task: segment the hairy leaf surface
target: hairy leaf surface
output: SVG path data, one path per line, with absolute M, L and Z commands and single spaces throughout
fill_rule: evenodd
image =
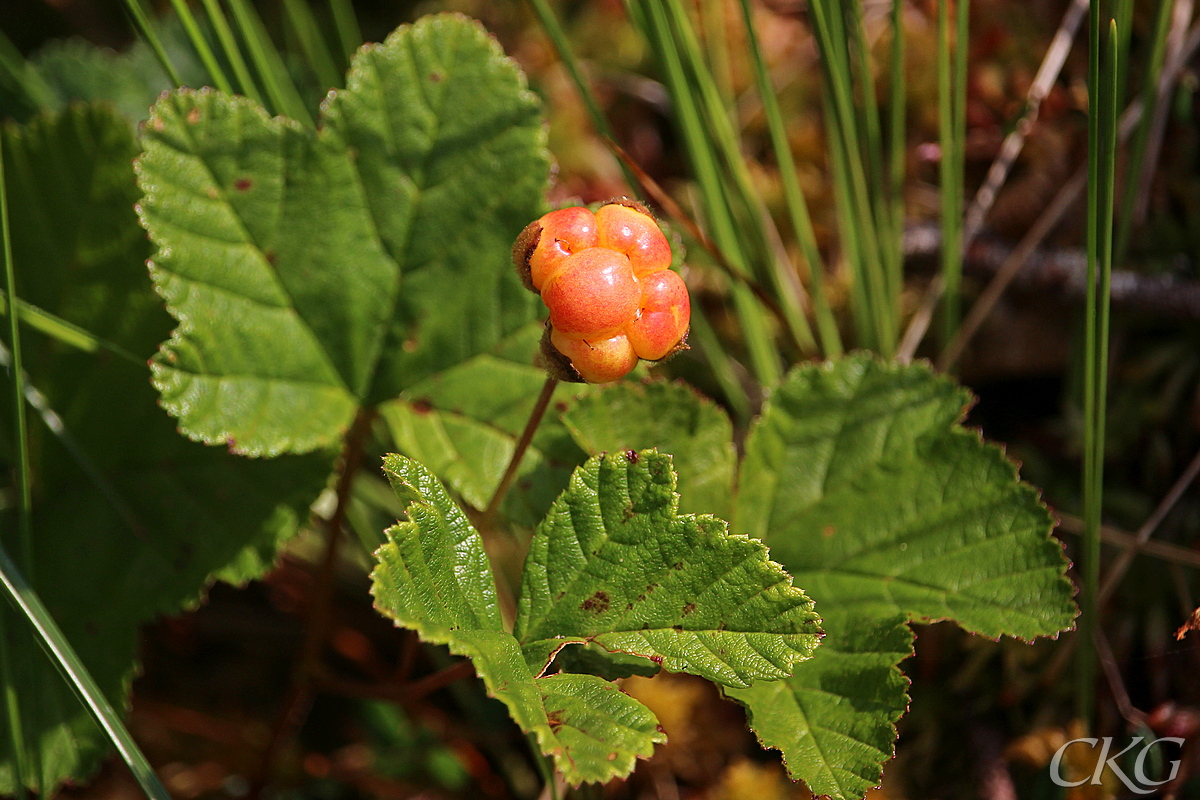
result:
M 1075 611 L 1061 546 L 1049 536 L 1053 521 L 1032 488 L 1018 480 L 1016 470 L 999 449 L 959 425 L 970 395 L 922 365 L 890 366 L 862 355 L 832 364 L 795 369 L 773 395 L 749 437 L 740 477 L 735 530 L 765 538 L 772 550 L 825 608 L 826 643 L 785 682 L 728 691 L 749 707 L 753 725 L 764 744 L 782 749 L 793 776 L 804 780 L 815 793 L 841 798 L 859 797 L 879 780 L 881 762 L 890 757 L 896 721 L 907 709 L 904 680 L 895 665 L 912 651 L 906 622 L 951 619 L 971 631 L 988 636 L 1049 637 L 1071 627 Z
M 257 456 L 311 450 L 336 440 L 362 405 L 374 405 L 488 348 L 535 316 L 538 299 L 524 290 L 508 263 L 511 242 L 523 226 L 542 212 L 548 162 L 538 105 L 517 69 L 479 25 L 457 16 L 433 16 L 397 30 L 383 44 L 364 47 L 355 57 L 345 88 L 324 103 L 319 133 L 269 115 L 252 101 L 208 91 L 171 93 L 156 105 L 144 135 L 144 152 L 138 161 L 142 219 L 159 249 L 152 264 L 155 281 L 179 325 L 154 362 L 155 384 L 188 436 Z
M 630 773 L 638 757 L 649 757 L 655 743 L 664 741 L 653 713 L 612 684 L 596 676 L 564 674 L 538 677 L 531 671 L 515 638 L 503 628 L 497 604 L 495 587 L 481 539 L 432 473 L 413 460 L 392 454 L 384 466 L 400 501 L 405 504 L 407 519 L 387 531 L 388 541 L 377 553 L 378 564 L 372 575 L 377 608 L 401 624 L 415 629 L 425 641 L 449 645 L 451 652 L 470 658 L 491 695 L 504 702 L 518 725 L 536 738 L 544 752 L 554 756 L 557 765 L 569 782 L 604 781 Z
M 690 672 L 729 686 L 747 686 L 750 681 L 790 676 L 795 663 L 810 656 L 820 637 L 819 620 L 810 601 L 756 539 L 728 534 L 726 523 L 712 516 L 679 516 L 675 477 L 670 457 L 649 449 L 595 456 L 579 469 L 536 532 L 525 565 L 515 635 L 522 641 L 532 668 L 541 671 L 554 653 L 568 642 L 591 641 L 608 650 L 651 658 L 668 670 Z

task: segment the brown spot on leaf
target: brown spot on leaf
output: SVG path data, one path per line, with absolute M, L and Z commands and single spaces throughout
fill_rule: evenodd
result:
M 418 398 L 410 404 L 414 412 L 420 415 L 424 415 L 430 413 L 433 409 L 433 403 L 427 398 Z
M 682 570 L 684 565 L 683 566 L 683 562 L 677 562 L 671 567 L 675 570 Z
M 686 616 L 694 612 L 697 606 L 693 603 L 689 602 L 683 606 L 682 611 L 682 616 Z
M 267 261 L 271 266 L 275 266 L 277 262 L 278 258 L 276 251 L 272 249 L 268 249 L 264 251 L 264 256 Z
M 193 107 L 188 113 L 186 118 L 188 123 L 195 124 L 200 121 L 201 116 L 199 108 Z
M 547 718 L 549 727 L 554 731 L 556 731 L 563 726 L 563 721 L 561 718 L 561 711 L 556 710 L 548 713 Z
M 586 611 L 597 613 L 602 613 L 608 610 L 610 604 L 610 600 L 606 591 L 599 590 L 581 604 L 581 608 Z
M 615 752 L 610 752 L 607 756 L 607 760 L 611 762 L 616 760 L 619 755 Z
M 250 189 L 253 184 L 251 179 L 243 177 L 235 181 L 234 186 L 236 190 L 245 192 Z
M 662 655 L 655 654 L 649 657 L 651 661 L 657 665 L 661 665 L 664 659 Z
M 822 530 L 822 535 L 827 538 L 832 537 L 836 532 L 835 526 L 830 525 L 826 525 Z
M 428 75 L 430 81 L 436 83 L 440 82 L 444 77 L 443 73 L 437 70 L 430 72 L 429 77 Z

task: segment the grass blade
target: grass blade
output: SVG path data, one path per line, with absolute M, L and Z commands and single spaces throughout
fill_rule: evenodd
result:
M 311 127 L 315 125 L 315 121 L 310 111 L 304 103 L 290 77 L 279 53 L 269 36 L 261 19 L 247 0 L 228 0 L 240 35 L 250 54 L 251 60 L 265 89 L 265 93 L 274 113 L 283 114 Z
M 836 358 L 842 354 L 843 347 L 838 327 L 829 303 L 825 282 L 825 267 L 819 251 L 807 204 L 799 183 L 796 166 L 788 141 L 778 101 L 760 45 L 754 25 L 749 0 L 740 1 L 759 94 L 763 104 L 774 154 L 782 182 L 791 225 L 808 267 L 810 288 L 822 353 L 827 358 Z
M 284 0 L 284 13 L 298 39 L 309 66 L 325 89 L 340 88 L 343 84 L 343 75 L 334 62 L 332 53 L 324 37 L 306 0 Z
M 966 58 L 968 47 L 969 0 L 957 0 L 953 15 L 955 25 L 951 25 L 951 0 L 938 0 L 938 44 L 937 63 L 939 108 L 940 168 L 942 247 L 941 277 L 943 286 L 942 323 L 941 342 L 943 346 L 951 341 L 959 324 L 961 315 L 961 284 L 963 249 L 963 223 L 965 110 Z
M 32 564 L 32 505 L 28 431 L 25 413 L 23 378 L 21 363 L 20 327 L 15 313 L 8 316 L 8 337 L 11 354 L 9 368 L 10 401 L 12 408 L 12 425 L 13 447 L 16 456 L 17 490 L 17 544 L 22 562 L 28 569 Z M 25 738 L 24 713 L 15 676 L 15 667 L 7 643 L 7 638 L 3 638 L 0 656 L 0 677 L 3 681 L 4 698 L 17 797 L 25 798 L 29 778 L 39 772 Z M 5 178 L 3 136 L 0 131 L 0 248 L 2 252 L 7 296 L 17 296 L 8 211 L 8 192 Z M 0 613 L 0 637 L 8 637 L 7 625 Z
M 142 4 L 142 0 L 125 0 L 125 7 L 132 19 L 133 23 L 139 34 L 148 45 L 173 86 L 177 87 L 182 86 L 182 80 L 169 59 L 145 9 Z
M 145 364 L 145 359 L 136 356 L 118 345 L 103 339 L 76 325 L 18 298 L 16 304 L 18 317 L 21 322 L 67 345 L 85 352 L 93 353 L 103 349 L 140 366 Z M 6 292 L 0 292 L 0 316 L 9 314 L 8 296 Z
M 210 22 L 237 81 L 242 94 L 254 100 L 260 104 L 264 104 L 262 96 L 252 76 L 224 13 L 221 8 L 218 0 L 202 0 Z
M 9 556 L 7 550 L 0 546 L 0 581 L 8 598 L 30 624 L 44 648 L 107 735 L 150 800 L 171 800 L 171 798 L 115 711 L 49 613 Z
M 889 358 L 895 350 L 897 330 L 893 299 L 888 296 L 883 253 L 877 213 L 868 179 L 872 157 L 864 154 L 863 149 L 868 137 L 860 130 L 860 113 L 856 110 L 853 67 L 848 41 L 853 35 L 847 32 L 842 3 L 832 0 L 814 0 L 810 5 L 811 22 L 821 56 L 828 142 L 838 208 L 840 241 L 852 274 L 856 325 L 862 343 Z M 850 23 L 860 24 L 859 17 L 855 13 Z
M 343 69 L 348 69 L 351 56 L 363 42 L 363 38 L 351 0 L 329 0 L 331 14 L 343 58 L 342 63 Z
M 1166 59 L 1167 41 L 1176 0 L 1160 0 L 1155 18 L 1150 53 L 1140 96 L 1143 104 L 1143 112 L 1129 148 L 1115 239 L 1114 256 L 1116 263 L 1123 263 L 1127 254 L 1137 199 L 1142 187 L 1142 173 L 1148 167 L 1144 163 L 1150 134 L 1159 104 L 1163 99 L 1159 92 L 1159 82 Z
M 1085 347 L 1083 505 L 1085 527 L 1081 626 L 1077 665 L 1077 714 L 1090 725 L 1093 713 L 1096 670 L 1095 637 L 1098 629 L 1100 556 L 1100 528 L 1102 504 L 1113 235 L 1113 213 L 1115 170 L 1117 84 L 1122 54 L 1115 19 L 1103 16 L 1099 1 L 1091 3 L 1089 73 L 1088 224 L 1087 243 L 1088 257 Z M 1101 51 L 1102 33 L 1105 27 L 1108 34 Z
M 907 92 L 905 68 L 906 56 L 903 0 L 893 0 L 891 24 L 892 35 L 889 96 L 889 148 L 888 165 L 889 169 L 888 198 L 890 202 L 890 235 L 893 246 L 889 250 L 894 256 L 890 263 L 888 292 L 898 303 L 903 287 L 903 242 L 905 218 L 904 190 L 906 158 L 906 110 Z
M 190 42 L 200 58 L 216 88 L 225 93 L 233 93 L 233 89 L 210 46 L 206 38 L 203 34 L 186 0 L 171 0 L 172 7 L 181 23 Z
M 0 31 L 0 77 L 8 75 L 8 82 L 24 96 L 26 101 L 32 108 L 43 109 L 52 106 L 55 101 L 54 93 L 39 72 L 30 65 L 21 53 L 2 31 Z

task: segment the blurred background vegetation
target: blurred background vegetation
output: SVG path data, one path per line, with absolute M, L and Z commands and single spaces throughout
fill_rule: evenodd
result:
M 1058 535 L 1078 563 L 1084 441 L 1085 210 L 1082 195 L 1067 203 L 1059 194 L 1086 163 L 1088 61 L 1086 23 L 1047 84 L 1035 118 L 1022 125 L 1040 69 L 1072 2 L 975 0 L 970 6 L 961 142 L 944 139 L 937 0 L 910 0 L 899 7 L 904 34 L 901 137 L 885 124 L 888 186 L 875 199 L 898 213 L 878 220 L 899 269 L 890 310 L 855 295 L 863 286 L 835 187 L 846 178 L 830 145 L 838 116 L 828 101 L 811 7 L 802 0 L 765 0 L 750 6 L 795 172 L 781 173 L 739 0 L 684 0 L 716 95 L 732 123 L 739 163 L 719 163 L 725 186 L 745 181 L 729 218 L 750 214 L 758 246 L 777 264 L 809 265 L 816 246 L 821 292 L 807 266 L 752 275 L 760 286 L 801 277 L 807 297 L 824 298 L 844 345 L 931 359 L 952 372 L 980 397 L 967 421 L 1004 446 L 1061 519 Z M 1200 490 L 1200 163 L 1191 0 L 1127 2 L 1128 59 L 1118 91 L 1125 102 L 1152 99 L 1119 160 L 1103 511 L 1106 573 L 1118 575 L 1101 609 L 1107 644 L 1094 730 L 1100 735 L 1145 730 L 1192 739 L 1185 775 L 1200 772 L 1200 636 L 1174 637 L 1200 601 Z M 540 782 L 515 727 L 476 682 L 462 681 L 413 696 L 387 689 L 443 667 L 448 657 L 380 618 L 367 603 L 365 559 L 342 564 L 320 693 L 273 785 L 278 797 L 534 797 Z M 579 0 L 549 4 L 619 148 L 679 210 L 650 195 L 688 247 L 687 280 L 708 327 L 692 352 L 665 367 L 723 403 L 740 426 L 760 403 L 772 366 L 830 353 L 828 331 L 789 330 L 786 312 L 755 318 L 723 241 L 706 249 L 686 222 L 712 227 L 715 202 L 697 176 L 696 133 L 678 116 L 678 95 L 653 40 L 620 0 Z M 316 535 L 303 535 L 265 579 L 238 591 L 218 583 L 204 606 L 146 629 L 132 703 L 132 729 L 176 798 L 249 795 L 303 634 L 300 611 L 314 579 Z M 1073 736 L 1072 637 L 1029 644 L 980 640 L 945 623 L 919 627 L 916 656 L 904 665 L 914 699 L 878 797 L 1058 797 L 1045 767 L 1057 745 Z M 0 116 L 16 123 L 75 100 L 106 100 L 136 124 L 169 81 L 127 18 L 123 0 L 3 0 L 0 13 L 5 63 L 37 65 L 37 97 L 0 75 Z M 805 796 L 746 730 L 741 709 L 698 678 L 664 675 L 625 684 L 657 713 L 672 741 L 628 780 L 589 792 L 594 796 L 763 800 Z M 550 202 L 597 201 L 631 192 L 619 158 L 596 128 L 569 70 L 531 5 L 513 0 L 356 0 L 353 7 L 367 42 L 426 13 L 453 9 L 481 20 L 523 69 L 545 105 L 557 174 Z M 961 283 L 951 284 L 941 256 L 944 154 L 957 148 L 963 213 L 1014 130 L 1025 140 L 977 232 L 968 218 Z M 256 6 L 310 110 L 330 85 L 310 54 L 293 0 L 259 0 Z M 992 286 L 1019 245 L 1031 247 L 957 356 L 946 353 L 955 327 L 933 323 L 919 344 L 903 342 L 944 284 L 965 312 Z M 871 68 L 857 73 L 858 99 L 872 92 L 880 114 L 891 120 L 893 3 L 865 0 L 859 7 Z M 206 83 L 204 68 L 165 1 L 156 3 L 171 58 L 186 85 Z M 67 797 L 140 796 L 124 768 L 112 761 L 91 784 L 62 790 Z M 797 228 L 785 176 L 795 174 L 811 217 L 811 242 Z M 309 16 L 321 38 L 336 37 L 328 5 L 314 2 Z M 1139 528 L 1152 542 L 1117 570 Z M 1200 778 L 1172 787 L 1176 797 L 1200 797 Z M 1088 796 L 1120 792 L 1110 784 Z

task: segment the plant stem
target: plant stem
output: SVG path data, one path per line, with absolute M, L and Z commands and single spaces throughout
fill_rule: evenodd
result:
M 278 754 L 302 724 L 313 699 L 312 678 L 317 674 L 322 646 L 325 640 L 329 624 L 338 549 L 355 478 L 358 473 L 368 437 L 377 412 L 374 408 L 362 407 L 345 435 L 336 488 L 336 505 L 327 523 L 326 548 L 319 570 L 312 599 L 309 605 L 300 659 L 293 674 L 291 686 L 274 724 L 271 737 L 262 758 L 251 796 L 261 796 Z
M 26 575 L 32 575 L 33 564 L 31 522 L 32 506 L 27 423 L 25 411 L 20 329 L 18 313 L 8 313 L 8 321 L 10 354 L 9 365 L 12 414 L 13 448 L 16 456 L 17 487 L 18 557 Z M 16 664 L 9 653 L 7 624 L 0 627 L 0 644 L 3 650 L 0 659 L 7 721 L 10 727 L 10 741 L 16 794 L 23 799 L 28 778 L 30 756 L 25 733 L 25 708 L 17 695 Z M 4 164 L 3 133 L 0 133 L 0 233 L 7 297 L 17 299 L 15 272 L 11 243 Z
M 524 456 L 548 407 L 553 394 L 559 382 L 555 377 L 548 376 L 537 399 L 504 473 L 481 518 L 480 528 L 484 530 L 490 529 L 492 521 L 507 492 L 515 479 Z

